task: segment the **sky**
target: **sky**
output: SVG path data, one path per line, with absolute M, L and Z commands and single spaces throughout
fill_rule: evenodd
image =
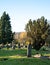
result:
M 41 18 L 39 17 L 43 16 L 49 20 L 50 20 L 50 0 L 0 0 L 0 18 L 5 10 L 7 14 L 8 13 L 10 17 L 12 29 L 13 32 L 21 32 L 25 31 L 25 26 L 29 20 L 30 19 L 35 20 L 33 19 Z

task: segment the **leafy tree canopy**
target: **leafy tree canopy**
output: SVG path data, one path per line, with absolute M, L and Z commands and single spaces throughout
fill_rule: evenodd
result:
M 42 17 L 36 20 L 31 21 L 33 20 L 30 19 L 26 25 L 25 29 L 27 33 L 27 36 L 32 39 L 33 43 L 32 41 L 33 45 L 32 43 L 34 49 L 39 50 L 45 43 L 46 38 L 47 40 L 48 32 L 48 28 L 49 26 L 47 22 L 47 18 L 46 20 L 44 16 L 42 16 Z

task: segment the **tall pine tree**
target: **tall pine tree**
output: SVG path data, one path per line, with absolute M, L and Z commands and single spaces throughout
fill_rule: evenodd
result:
M 2 41 L 3 44 L 4 42 L 4 44 L 8 42 L 9 44 L 12 40 L 12 36 L 11 23 L 10 18 L 8 14 L 7 15 L 5 11 L 1 17 L 0 24 L 1 25 L 0 28 L 0 34 L 1 32 L 0 36 L 1 40 L 0 41 Z
M 0 45 L 2 42 L 2 23 L 0 19 Z

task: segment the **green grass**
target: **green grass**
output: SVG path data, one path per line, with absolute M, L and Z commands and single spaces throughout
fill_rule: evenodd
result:
M 0 50 L 0 56 L 9 56 L 18 55 L 22 55 L 22 56 L 26 55 L 27 51 L 26 53 L 26 49 L 18 49 L 12 50 L 8 50 L 2 49 L 4 50 Z
M 1 49 L 0 52 L 0 65 L 50 65 L 50 60 L 48 59 L 44 59 L 36 58 L 30 57 L 32 58 L 27 58 L 26 54 L 27 56 L 27 49 L 17 49 L 13 50 L 11 49 L 7 50 L 6 48 L 3 49 Z M 36 54 L 37 53 L 43 54 L 45 57 L 45 55 L 49 55 L 50 57 L 50 52 L 48 51 L 40 51 L 42 50 L 38 51 L 32 50 L 32 55 Z M 2 60 L 6 58 L 8 60 Z
M 0 61 L 0 65 L 50 65 L 50 60 L 45 60 L 33 58 L 21 58 L 19 59 L 9 59 L 5 61 Z

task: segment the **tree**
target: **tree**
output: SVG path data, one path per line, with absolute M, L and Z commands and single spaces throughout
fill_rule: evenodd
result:
M 32 47 L 31 42 L 31 38 L 27 38 L 26 42 L 27 46 L 27 57 L 31 57 L 31 49 Z
M 27 42 L 26 40 L 27 44 L 27 57 L 31 57 L 31 48 L 32 48 L 31 44 L 31 40 L 30 35 L 31 37 L 30 32 L 31 32 L 30 28 L 32 28 L 31 25 L 32 27 L 32 22 L 30 18 L 29 23 L 27 23 L 26 28 L 27 34 L 28 38 L 27 36 Z M 30 26 L 29 27 L 29 25 L 30 25 Z
M 1 25 L 0 28 L 0 34 L 1 32 L 0 39 L 1 39 L 0 42 L 2 39 L 2 43 L 4 43 L 4 44 L 8 42 L 9 44 L 12 40 L 12 34 L 11 25 L 10 21 L 11 23 L 9 15 L 8 14 L 7 15 L 5 11 L 1 17 L 0 24 Z
M 47 22 L 47 18 L 46 20 L 45 17 L 42 16 L 42 17 L 36 20 L 31 21 L 31 18 L 29 21 L 26 25 L 26 28 L 25 29 L 27 33 L 27 36 L 32 39 L 33 43 L 32 41 L 33 45 L 32 43 L 34 49 L 38 50 L 44 45 L 48 35 L 48 28 L 49 26 Z
M 0 19 L 0 43 L 2 43 L 2 23 Z
M 46 40 L 46 44 L 49 48 L 50 46 L 50 23 L 49 25 L 48 32 L 48 36 Z

